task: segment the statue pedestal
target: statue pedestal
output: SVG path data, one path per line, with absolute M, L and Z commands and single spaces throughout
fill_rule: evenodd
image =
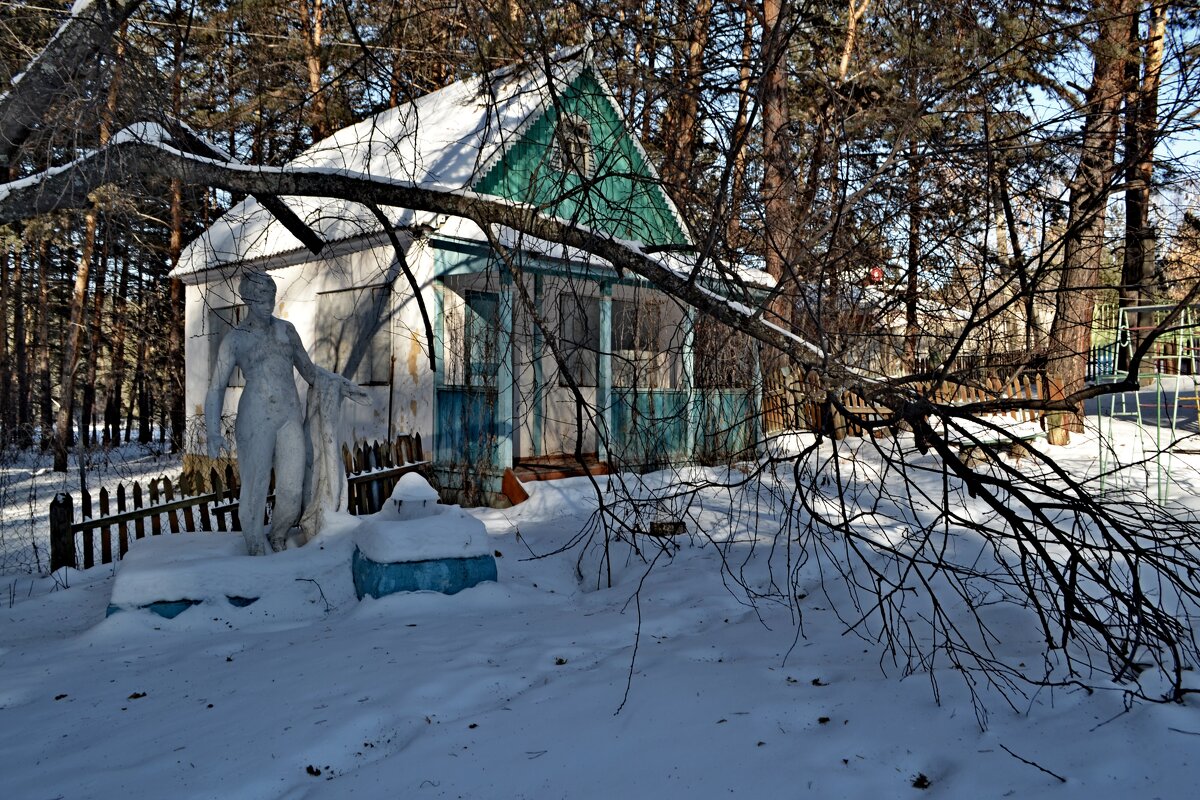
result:
M 360 600 L 366 595 L 377 598 L 398 592 L 431 591 L 453 594 L 482 582 L 498 580 L 495 558 L 491 555 L 462 558 L 446 558 L 401 562 L 377 562 L 364 555 L 357 547 L 352 558 L 352 571 L 356 594 Z
M 244 626 L 316 618 L 368 596 L 377 598 L 397 592 L 431 591 L 449 594 L 498 578 L 493 547 L 483 523 L 458 507 L 439 505 L 436 494 L 418 474 L 404 475 L 384 509 L 364 518 L 335 513 L 326 517 L 321 535 L 313 542 L 262 558 L 247 557 L 247 543 L 238 532 L 151 536 L 137 541 L 118 566 L 106 615 L 146 610 L 168 620 L 184 614 L 183 624 Z M 202 612 L 184 613 L 198 606 Z
M 398 592 L 429 591 L 453 594 L 482 582 L 498 580 L 497 568 L 483 523 L 457 507 L 441 506 L 437 501 L 437 494 L 421 476 L 411 473 L 402 477 L 382 510 L 364 520 L 354 535 L 356 546 L 352 559 L 352 572 L 356 595 L 361 600 L 364 596 L 379 597 Z
M 336 516 L 318 541 L 263 558 L 247 556 L 246 542 L 240 533 L 210 532 L 153 536 L 134 541 L 127 555 L 117 564 L 106 615 L 146 612 L 187 625 L 240 627 L 325 617 L 331 607 L 348 607 L 357 603 L 347 565 L 351 562 L 355 545 L 350 532 L 358 523 L 350 516 Z

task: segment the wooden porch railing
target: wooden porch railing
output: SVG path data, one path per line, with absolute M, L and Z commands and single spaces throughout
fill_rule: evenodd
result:
M 51 571 L 66 565 L 84 569 L 118 560 L 126 554 L 131 540 L 162 534 L 165 528 L 171 533 L 239 530 L 238 505 L 238 480 L 231 464 L 222 473 L 212 468 L 206 493 L 187 495 L 167 477 L 150 480 L 144 490 L 140 483 L 119 484 L 113 493 L 102 487 L 98 494 L 98 517 L 94 517 L 91 492 L 82 492 L 80 506 L 82 518 L 75 521 L 73 497 L 67 493 L 57 494 L 50 504 L 50 553 Z M 422 471 L 426 466 L 420 435 L 401 435 L 391 442 L 361 442 L 352 449 L 344 444 L 342 453 L 348 479 L 347 510 L 354 515 L 378 512 L 403 473 Z

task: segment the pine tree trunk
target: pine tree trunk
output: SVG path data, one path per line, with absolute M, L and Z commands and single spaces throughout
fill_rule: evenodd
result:
M 94 252 L 98 219 L 98 212 L 93 208 L 85 212 L 83 240 L 76 272 L 75 284 L 71 300 L 69 322 L 64 341 L 60 385 L 60 404 L 55 419 L 55 427 L 52 445 L 54 453 L 54 471 L 63 472 L 67 471 L 68 453 L 72 443 L 74 398 L 76 387 L 76 377 L 83 331 L 86 321 L 86 307 L 90 268 Z
M 43 240 L 39 243 L 38 260 L 38 286 L 37 323 L 35 330 L 36 373 L 38 392 L 38 422 L 40 430 L 40 446 L 43 451 L 49 446 L 53 422 L 51 392 L 50 355 L 50 335 L 49 322 L 51 318 L 49 283 L 50 249 L 48 240 Z
M 112 340 L 112 355 L 110 363 L 109 390 L 105 405 L 104 444 L 108 446 L 119 444 L 121 440 L 121 415 L 125 373 L 125 346 L 127 326 L 126 312 L 129 277 L 129 259 L 122 248 L 119 252 L 120 264 L 120 274 L 117 292 L 113 300 L 113 314 L 114 326 Z
M 732 151 L 729 155 L 733 162 L 730 177 L 729 206 L 731 210 L 726 228 L 727 243 L 731 249 L 739 249 L 742 245 L 743 236 L 740 211 L 744 197 L 747 162 L 747 145 L 749 130 L 749 107 L 751 68 L 753 53 L 754 16 L 750 7 L 746 7 L 743 23 L 743 34 L 738 86 L 738 105 L 731 133 Z
M 11 247 L 5 246 L 0 249 L 0 445 L 6 444 L 14 432 L 16 424 L 15 409 L 16 405 L 11 389 L 13 385 L 9 339 L 9 332 L 14 328 L 9 323 L 10 267 Z
M 1129 45 L 1129 17 L 1137 5 L 1131 0 L 1102 0 L 1098 3 L 1099 33 L 1093 46 L 1094 76 L 1086 98 L 1086 115 L 1082 131 L 1080 160 L 1069 188 L 1069 212 L 1062 271 L 1056 301 L 1056 314 L 1051 327 L 1047 367 L 1050 379 L 1066 397 L 1084 387 L 1094 305 L 1094 293 L 1103 263 L 1107 201 L 1117 169 L 1114 160 L 1124 89 L 1124 67 Z M 1070 433 L 1083 431 L 1083 410 L 1080 405 L 1071 412 L 1055 414 L 1048 419 L 1048 441 L 1052 444 L 1067 444 Z
M 777 281 L 781 289 L 772 303 L 770 310 L 775 322 L 788 329 L 792 328 L 794 315 L 792 286 L 795 282 L 789 264 L 791 246 L 792 208 L 788 177 L 788 166 L 791 161 L 789 143 L 786 133 L 789 119 L 787 100 L 788 60 L 787 56 L 788 22 L 784 14 L 788 7 L 784 0 L 763 0 L 762 50 L 764 62 L 764 73 L 760 96 L 763 118 L 763 161 L 762 200 L 764 207 L 764 262 L 768 274 Z
M 95 266 L 93 309 L 92 313 L 85 376 L 82 395 L 81 417 L 85 425 L 85 430 L 81 431 L 89 445 L 96 445 L 95 419 L 98 364 L 102 343 L 102 321 L 105 298 L 105 283 L 107 275 L 108 245 L 106 241 Z M 106 225 L 104 233 L 106 240 L 110 232 Z
M 166 403 L 165 408 L 170 420 L 170 452 L 175 453 L 183 451 L 186 425 L 184 343 L 184 294 L 182 280 L 170 277 L 168 286 L 167 340 L 165 374 Z M 173 179 L 170 184 L 170 228 L 168 246 L 169 266 L 173 270 L 178 264 L 183 244 L 183 185 L 181 180 Z M 175 63 L 172 82 L 172 98 L 173 112 L 178 119 L 182 114 L 182 72 L 184 52 L 182 39 L 177 38 L 175 48 Z M 319 45 L 321 0 L 314 0 L 316 7 L 317 40 Z M 307 0 L 302 0 L 301 7 L 307 7 Z M 165 427 L 161 435 L 165 435 Z
M 676 198 L 687 205 L 695 201 L 695 164 L 697 136 L 700 124 L 699 105 L 704 67 L 704 56 L 713 4 L 712 0 L 697 0 L 684 36 L 680 37 L 680 48 L 673 55 L 676 64 L 672 92 L 663 121 L 665 155 L 662 174 L 665 184 L 673 190 Z
M 1125 237 L 1120 298 L 1122 307 L 1133 307 L 1149 301 L 1154 281 L 1155 237 L 1149 218 L 1153 165 L 1153 152 L 1156 141 L 1158 96 L 1161 76 L 1167 9 L 1166 4 L 1152 4 L 1144 55 L 1144 71 L 1132 57 L 1127 70 L 1128 90 L 1125 125 L 1126 180 L 1125 203 Z M 1144 329 L 1153 323 L 1148 315 L 1140 315 L 1133 325 L 1132 344 L 1134 350 L 1144 338 Z M 1139 16 L 1133 16 L 1130 31 L 1131 43 L 1139 40 Z M 1128 353 L 1121 352 L 1123 363 Z
M 906 197 L 908 224 L 906 271 L 906 281 L 904 299 L 905 314 L 904 363 L 905 369 L 911 371 L 915 369 L 917 360 L 920 332 L 918 310 L 922 211 L 921 206 L 920 181 L 923 163 L 915 154 L 910 152 L 908 183 Z
M 23 269 L 28 250 L 24 246 L 17 254 L 16 269 L 12 281 L 16 289 L 14 297 L 13 318 L 14 355 L 17 391 L 17 432 L 16 443 L 19 448 L 25 449 L 31 447 L 33 422 L 31 415 L 31 385 L 26 323 L 25 296 L 28 271 Z
M 141 444 L 150 444 L 153 439 L 152 431 L 153 427 L 152 401 L 148 384 L 149 374 L 150 342 L 149 344 L 150 328 L 149 317 L 154 313 L 148 310 L 153 307 L 143 276 L 139 275 L 139 295 L 143 300 L 143 319 L 138 331 L 138 341 L 135 380 L 135 397 L 131 405 L 136 403 L 138 426 L 138 434 L 137 441 Z
M 303 45 L 310 97 L 310 128 L 313 141 L 324 138 L 330 133 L 326 97 L 322 89 L 322 75 L 321 42 L 323 34 L 323 18 L 324 10 L 322 0 L 299 0 L 298 6 L 300 17 Z
M 153 409 L 150 394 L 147 383 L 147 375 L 145 367 L 139 365 L 136 387 L 136 395 L 138 422 L 138 443 L 147 445 L 153 441 Z M 139 345 L 140 354 L 144 359 L 146 348 L 146 342 L 144 336 Z

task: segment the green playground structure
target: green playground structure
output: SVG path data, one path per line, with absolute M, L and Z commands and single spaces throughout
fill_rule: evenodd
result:
M 1141 390 L 1107 395 L 1100 399 L 1099 475 L 1101 491 L 1105 491 L 1113 473 L 1113 422 L 1117 419 L 1135 420 L 1138 425 L 1141 446 L 1148 457 L 1145 463 L 1145 491 L 1153 489 L 1160 504 L 1168 498 L 1171 482 L 1171 463 L 1180 435 L 1179 412 L 1181 405 L 1200 409 L 1200 392 L 1194 379 L 1188 382 L 1191 391 L 1185 391 L 1184 375 L 1195 377 L 1200 356 L 1200 305 L 1183 308 L 1167 330 L 1157 337 L 1141 361 L 1136 376 Z M 1171 305 L 1148 305 L 1119 308 L 1114 304 L 1098 304 L 1094 316 L 1091 349 L 1088 362 L 1088 379 L 1100 383 L 1125 381 L 1135 347 L 1145 334 L 1156 329 L 1177 306 Z

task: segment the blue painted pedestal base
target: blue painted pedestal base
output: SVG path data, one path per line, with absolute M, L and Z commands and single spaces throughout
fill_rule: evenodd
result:
M 109 604 L 106 610 L 106 618 L 125 610 L 147 610 L 163 618 L 172 619 L 192 607 L 200 604 L 201 600 L 187 599 L 173 601 L 161 601 L 139 606 L 126 606 Z M 227 595 L 226 599 L 230 605 L 240 608 L 248 606 L 260 599 Z
M 352 558 L 352 571 L 356 594 L 360 600 L 365 596 L 380 597 L 403 591 L 434 591 L 446 594 L 453 594 L 484 581 L 498 581 L 495 557 L 488 555 L 466 558 L 450 558 L 408 562 L 378 563 L 366 557 L 357 547 Z

